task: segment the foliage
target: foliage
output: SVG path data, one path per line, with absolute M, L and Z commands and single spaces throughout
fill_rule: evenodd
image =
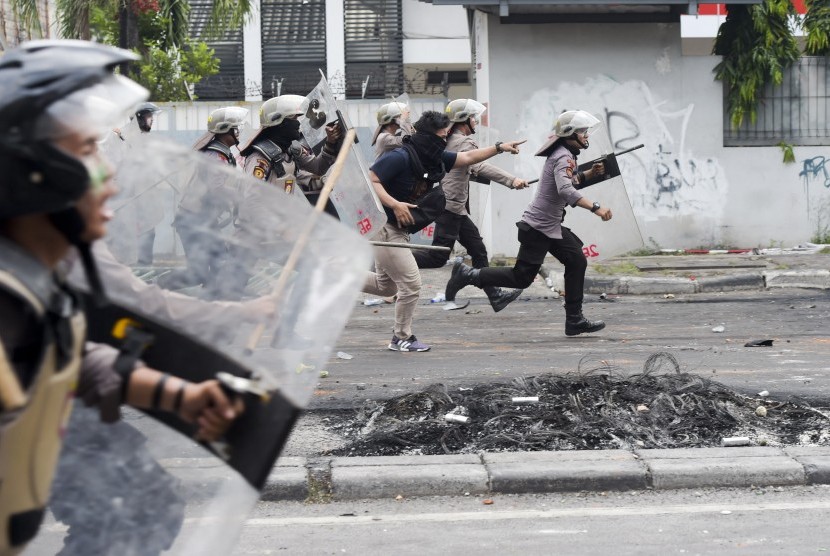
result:
M 827 56 L 830 52 L 830 0 L 806 0 L 807 12 L 803 22 L 803 26 L 805 33 L 805 54 L 816 56 Z
M 42 27 L 40 21 L 38 9 L 36 0 L 11 0 L 11 5 L 12 11 L 16 19 L 20 22 L 21 26 L 28 30 L 29 34 L 34 37 L 38 37 L 42 36 Z
M 759 5 L 727 4 L 728 16 L 720 28 L 715 42 L 714 53 L 723 57 L 722 61 L 714 68 L 715 78 L 725 83 L 727 89 L 726 100 L 731 122 L 734 127 L 740 127 L 747 116 L 753 124 L 756 120 L 758 99 L 767 83 L 781 84 L 784 70 L 800 57 L 800 53 L 790 25 L 790 18 L 797 14 L 790 0 L 765 0 Z
M 138 62 L 139 71 L 136 80 L 151 92 L 151 99 L 161 101 L 182 101 L 193 100 L 192 87 L 206 77 L 217 73 L 219 69 L 219 61 L 215 56 L 215 51 L 203 42 L 187 42 L 184 48 L 172 47 L 166 49 L 158 42 L 151 42 L 146 44 L 147 51 L 142 61 Z
M 819 223 L 813 236 L 810 240 L 811 243 L 823 245 L 830 245 L 830 226 Z
M 782 141 L 777 145 L 781 148 L 783 156 L 783 162 L 786 164 L 795 163 L 796 161 L 792 144 Z

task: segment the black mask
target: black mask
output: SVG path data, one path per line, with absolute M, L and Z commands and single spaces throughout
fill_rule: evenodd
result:
M 300 124 L 299 119 L 286 118 L 278 127 L 283 129 L 282 135 L 288 138 L 290 138 L 292 141 L 301 139 Z
M 417 154 L 419 161 L 428 175 L 427 180 L 434 183 L 441 180 L 445 174 L 445 170 L 442 161 L 442 154 L 446 149 L 446 139 L 438 136 L 433 133 L 417 132 L 402 140 L 412 145 Z
M 285 118 L 282 123 L 276 126 L 266 128 L 262 135 L 276 144 L 285 152 L 287 152 L 292 142 L 301 139 L 302 135 L 300 131 L 300 123 L 298 119 L 293 119 Z

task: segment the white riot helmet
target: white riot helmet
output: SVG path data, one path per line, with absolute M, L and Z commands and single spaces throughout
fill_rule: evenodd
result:
M 217 134 L 222 134 L 227 133 L 233 129 L 238 129 L 245 125 L 249 111 L 241 107 L 224 107 L 212 111 L 208 117 L 207 124 L 207 128 L 210 133 Z
M 297 95 L 282 95 L 270 99 L 264 102 L 261 107 L 259 114 L 261 127 L 268 127 L 276 126 L 282 123 L 287 116 L 301 116 L 306 114 L 309 106 L 309 98 Z
M 379 107 L 377 114 L 377 121 L 380 126 L 395 122 L 398 124 L 397 119 L 404 115 L 408 115 L 409 109 L 406 104 L 398 102 L 392 102 Z
M 486 111 L 486 107 L 482 104 L 472 99 L 458 99 L 450 102 L 447 106 L 445 111 L 451 122 L 456 123 L 463 123 L 472 117 L 480 122 L 481 115 Z
M 592 129 L 600 123 L 598 119 L 588 112 L 581 110 L 574 110 L 564 112 L 558 117 L 555 123 L 554 130 L 555 135 L 565 138 L 570 136 L 577 132 L 589 134 Z

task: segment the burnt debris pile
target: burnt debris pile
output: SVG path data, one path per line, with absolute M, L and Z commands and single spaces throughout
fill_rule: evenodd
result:
M 803 445 L 830 444 L 830 420 L 821 410 L 799 401 L 778 402 L 765 397 L 745 396 L 711 379 L 680 371 L 680 365 L 670 353 L 657 353 L 648 358 L 641 373 L 628 375 L 604 362 L 589 367 L 583 359 L 577 371 L 564 375 L 549 374 L 450 390 L 439 383 L 419 392 L 380 402 L 367 402 L 353 417 L 330 426 L 349 441 L 332 453 L 338 455 L 452 454 L 485 451 L 511 451 L 719 447 L 725 437 L 749 437 L 752 445 Z

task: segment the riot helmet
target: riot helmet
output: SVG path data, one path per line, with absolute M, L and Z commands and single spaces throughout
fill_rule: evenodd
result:
M 451 122 L 456 123 L 466 123 L 470 118 L 474 118 L 480 121 L 482 114 L 486 111 L 486 107 L 482 104 L 472 99 L 457 99 L 450 102 L 447 106 L 445 111 Z
M 263 128 L 268 127 L 278 126 L 287 118 L 294 117 L 298 117 L 306 114 L 309 107 L 309 98 L 298 95 L 283 95 L 269 99 L 264 102 L 259 110 L 260 124 Z
M 135 112 L 135 117 L 141 131 L 146 133 L 151 131 L 153 123 L 154 114 L 161 112 L 161 108 L 150 102 L 142 102 L 137 108 Z
M 222 107 L 211 112 L 208 118 L 208 133 L 215 135 L 220 135 L 228 133 L 232 133 L 237 145 L 239 138 L 240 128 L 244 126 L 249 112 L 247 109 L 240 107 Z
M 600 124 L 599 120 L 591 114 L 582 110 L 570 110 L 562 113 L 557 119 L 554 126 L 554 134 L 559 137 L 575 141 L 581 149 L 587 149 L 589 145 L 587 139 L 588 136 L 595 127 Z M 577 135 L 584 135 L 585 141 Z
M 408 121 L 409 113 L 409 109 L 406 104 L 398 102 L 393 102 L 382 105 L 378 110 L 377 115 L 377 121 L 380 126 L 383 126 L 392 123 L 396 123 L 400 124 L 401 120 L 398 119 L 401 118 L 405 121 Z
M 129 79 L 112 73 L 115 67 L 124 62 L 136 60 L 137 56 L 128 51 L 89 42 L 72 40 L 43 40 L 29 42 L 7 52 L 0 60 L 0 130 L 0 164 L 4 169 L 0 184 L 3 201 L 0 205 L 0 220 L 31 213 L 51 213 L 67 209 L 85 193 L 90 184 L 90 173 L 84 163 L 53 145 L 52 141 L 78 130 L 94 130 L 102 136 L 118 123 L 128 110 L 147 97 L 147 91 Z

